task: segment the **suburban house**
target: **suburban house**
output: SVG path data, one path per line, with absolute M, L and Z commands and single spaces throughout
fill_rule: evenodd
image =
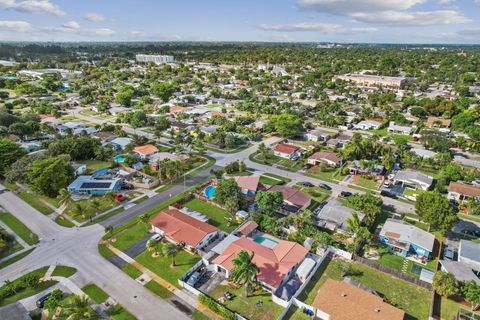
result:
M 375 120 L 363 120 L 358 123 L 354 125 L 355 130 L 356 129 L 365 130 L 377 130 L 381 127 L 383 123 Z
M 351 218 L 354 211 L 350 208 L 345 206 L 336 199 L 335 198 L 330 200 L 322 207 L 314 211 L 317 222 L 317 225 L 325 229 L 333 231 L 348 232 L 347 220 Z M 361 222 L 364 217 L 364 213 L 358 212 L 357 214 Z
M 121 178 L 107 179 L 95 179 L 93 176 L 87 175 L 77 177 L 68 187 L 67 186 L 68 191 L 77 196 L 84 195 L 104 195 L 110 192 L 120 191 L 121 187 Z
M 119 137 L 114 139 L 109 143 L 117 150 L 124 150 L 126 149 L 128 145 L 132 143 L 132 139 L 128 137 Z
M 331 139 L 327 141 L 327 146 L 331 148 L 338 149 L 343 149 L 344 146 L 350 141 L 352 137 L 348 135 L 340 135 L 335 138 Z
M 199 219 L 194 214 L 190 215 L 174 208 L 170 208 L 161 212 L 153 218 L 150 222 L 152 226 L 152 231 L 165 237 L 169 241 L 175 244 L 184 244 L 186 248 L 190 250 L 203 248 L 213 241 L 218 234 L 219 229 Z
M 322 151 L 321 152 L 317 152 L 308 158 L 307 163 L 313 165 L 317 165 L 321 163 L 324 163 L 330 166 L 337 167 L 341 166 L 342 162 L 343 159 L 335 154 L 334 152 Z
M 157 152 L 150 156 L 149 157 L 149 164 L 151 169 L 155 171 L 159 169 L 159 163 L 164 160 L 167 159 L 173 161 L 184 161 L 188 158 L 186 155 L 180 154 L 172 154 L 168 152 Z
M 405 312 L 387 303 L 379 296 L 371 292 L 366 287 L 365 289 L 355 285 L 331 279 L 327 279 L 325 283 L 320 288 L 316 296 L 312 305 L 314 309 L 314 314 L 318 319 L 326 320 L 404 320 Z
M 400 134 L 409 135 L 411 132 L 413 128 L 409 126 L 403 126 L 395 124 L 395 122 L 390 122 L 388 127 L 387 130 L 388 132 L 392 133 L 396 133 Z
M 477 275 L 480 274 L 480 243 L 476 243 L 471 241 L 461 239 L 459 244 L 458 251 L 458 261 L 446 260 L 440 260 L 442 271 L 448 272 L 453 274 L 458 281 L 465 282 L 473 280 L 480 286 L 480 277 Z
M 118 137 L 112 132 L 104 131 L 97 131 L 93 136 L 98 139 L 105 143 L 108 143 Z
M 201 126 L 200 129 L 201 132 L 208 136 L 210 136 L 216 133 L 216 132 L 219 127 L 218 125 L 211 125 L 207 126 Z
M 61 124 L 56 126 L 56 130 L 62 135 L 66 135 L 69 132 L 74 132 L 74 130 L 86 128 L 85 124 L 78 122 L 67 122 L 63 124 Z
M 422 158 L 426 159 L 435 157 L 437 153 L 433 151 L 420 148 L 411 148 L 410 151 L 414 153 L 416 155 Z
M 383 174 L 385 170 L 385 168 L 383 165 L 377 164 L 372 167 L 367 166 L 366 164 L 358 160 L 353 160 L 355 161 L 350 162 L 348 167 L 349 169 L 349 173 L 353 175 L 367 175 L 375 177 L 378 179 L 383 179 Z
M 225 274 L 227 278 L 234 267 L 233 261 L 241 251 L 246 251 L 250 253 L 254 253 L 253 261 L 259 269 L 258 278 L 262 286 L 271 291 L 275 290 L 290 279 L 294 274 L 296 269 L 306 257 L 308 253 L 307 249 L 297 243 L 283 240 L 271 240 L 272 246 L 263 244 L 246 237 L 242 237 L 232 242 L 226 247 L 224 251 L 212 260 L 212 264 L 214 264 L 216 272 L 220 272 Z
M 311 202 L 311 196 L 297 189 L 291 187 L 278 185 L 270 187 L 267 191 L 270 192 L 278 191 L 282 193 L 284 205 L 284 209 L 288 211 L 296 212 L 300 210 L 303 210 L 310 206 Z
M 145 144 L 147 145 L 139 146 L 135 147 L 133 150 L 134 153 L 138 154 L 140 158 L 144 160 L 149 158 L 151 156 L 159 151 L 157 147 L 153 145 L 149 144 Z
M 402 220 L 390 219 L 385 220 L 386 221 L 380 232 L 380 242 L 387 246 L 389 251 L 390 252 L 403 257 L 413 256 L 423 261 L 428 260 L 434 248 L 435 236 L 421 229 Z
M 430 128 L 435 128 L 442 132 L 450 132 L 451 120 L 449 119 L 445 119 L 437 117 L 429 117 L 426 122 L 426 126 Z
M 451 200 L 461 201 L 471 199 L 480 199 L 480 186 L 459 182 L 450 182 L 448 189 L 448 198 Z
M 318 130 L 313 130 L 304 134 L 304 138 L 309 141 L 320 142 L 324 142 L 328 141 L 331 137 L 331 135 L 325 132 Z
M 181 122 L 177 121 L 174 121 L 170 123 L 170 128 L 178 132 L 178 131 L 187 130 L 192 127 L 191 126 L 191 125 Z
M 400 184 L 405 187 L 409 187 L 414 189 L 428 190 L 431 186 L 433 182 L 433 177 L 432 177 L 420 172 L 411 170 L 399 170 L 395 175 L 393 182 L 395 185 Z
M 277 156 L 288 159 L 296 160 L 300 157 L 298 153 L 299 147 L 292 145 L 280 143 L 281 144 L 277 144 L 274 150 L 274 154 Z
M 245 195 L 248 197 L 255 197 L 257 190 L 259 186 L 259 177 L 251 176 L 240 176 L 235 178 L 237 184 Z

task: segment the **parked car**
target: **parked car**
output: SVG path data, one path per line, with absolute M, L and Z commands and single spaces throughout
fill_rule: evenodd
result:
M 132 184 L 128 183 L 124 183 L 126 182 L 122 183 L 122 184 L 121 188 L 126 190 L 130 190 L 134 189 L 134 186 Z
M 50 297 L 51 293 L 51 292 L 39 298 L 36 302 L 36 306 L 39 308 L 43 308 L 46 300 Z
M 157 233 L 153 235 L 150 239 L 150 240 L 154 241 L 158 241 L 157 242 L 163 239 L 163 236 Z
M 444 252 L 444 259 L 453 261 L 455 257 L 455 251 L 450 248 L 447 247 Z
M 326 190 L 332 190 L 332 189 L 329 185 L 322 183 L 321 184 L 320 182 L 319 187 Z
M 122 202 L 128 199 L 127 198 L 124 194 L 119 193 L 115 193 L 114 198 L 115 196 L 115 200 L 119 202 Z
M 383 187 L 388 187 L 386 188 L 390 187 L 392 182 L 389 180 L 385 180 L 383 185 L 385 186 Z
M 304 187 L 313 187 L 314 185 L 312 183 L 308 182 L 303 182 L 300 184 Z
M 197 271 L 193 273 L 187 281 L 187 284 L 193 287 L 195 286 L 195 285 L 202 276 L 203 275 L 199 272 Z
M 353 195 L 353 193 L 346 191 L 342 191 L 340 194 L 340 196 L 345 198 L 349 197 Z
M 397 195 L 394 194 L 387 190 L 381 190 L 381 196 L 389 197 L 395 199 L 397 199 Z

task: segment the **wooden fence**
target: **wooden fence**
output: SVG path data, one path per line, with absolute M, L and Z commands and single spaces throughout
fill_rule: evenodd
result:
M 429 283 L 421 280 L 412 276 L 406 274 L 402 272 L 397 271 L 385 266 L 379 264 L 373 261 L 364 258 L 354 254 L 352 258 L 354 261 L 359 262 L 370 267 L 393 276 L 411 283 L 429 290 L 432 290 L 432 285 Z

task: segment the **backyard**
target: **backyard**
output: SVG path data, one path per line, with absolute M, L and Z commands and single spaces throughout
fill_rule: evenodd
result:
M 457 319 L 458 312 L 462 309 L 466 311 L 470 311 L 470 305 L 464 305 L 454 300 L 443 297 L 438 297 L 440 298 L 435 299 L 434 312 L 435 315 L 439 315 L 442 319 L 446 320 Z M 480 312 L 476 312 L 475 314 L 480 318 Z
M 250 293 L 249 297 L 245 297 L 245 290 L 243 286 L 238 286 L 228 284 L 226 285 L 219 285 L 209 294 L 218 301 L 219 301 L 228 308 L 251 320 L 262 320 L 277 319 L 280 314 L 283 310 L 281 306 L 272 301 L 271 295 L 272 294 L 262 289 L 254 293 Z M 224 294 L 227 290 L 235 296 L 231 301 L 224 298 Z
M 161 255 L 157 257 L 152 257 L 152 252 L 148 251 L 145 251 L 135 258 L 136 261 L 173 285 L 179 287 L 178 279 L 190 269 L 194 264 L 200 260 L 200 256 L 191 254 L 184 250 L 179 250 L 175 258 L 176 267 L 172 267 L 172 258 L 163 256 Z M 162 252 L 162 248 L 166 243 L 161 241 L 159 251 Z
M 183 206 L 203 214 L 209 217 L 208 223 L 228 233 L 232 232 L 235 228 L 237 224 L 233 216 L 224 210 L 212 205 L 211 205 L 204 201 L 197 199 L 192 199 Z M 231 222 L 228 220 L 231 219 Z
M 411 320 L 415 319 L 420 320 L 427 319 L 430 306 L 430 293 L 428 290 L 373 269 L 361 264 L 344 260 L 336 259 L 324 262 L 305 289 L 298 298 L 308 304 L 312 304 L 318 291 L 328 278 L 338 280 L 342 280 L 342 268 L 350 266 L 355 271 L 348 275 L 351 279 L 376 291 L 390 303 L 406 312 L 406 319 Z

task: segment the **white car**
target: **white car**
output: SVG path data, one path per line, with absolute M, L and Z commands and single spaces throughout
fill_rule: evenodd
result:
M 162 240 L 163 236 L 157 233 L 153 235 L 150 239 L 150 240 L 154 241 L 158 241 L 157 242 L 161 240 Z

